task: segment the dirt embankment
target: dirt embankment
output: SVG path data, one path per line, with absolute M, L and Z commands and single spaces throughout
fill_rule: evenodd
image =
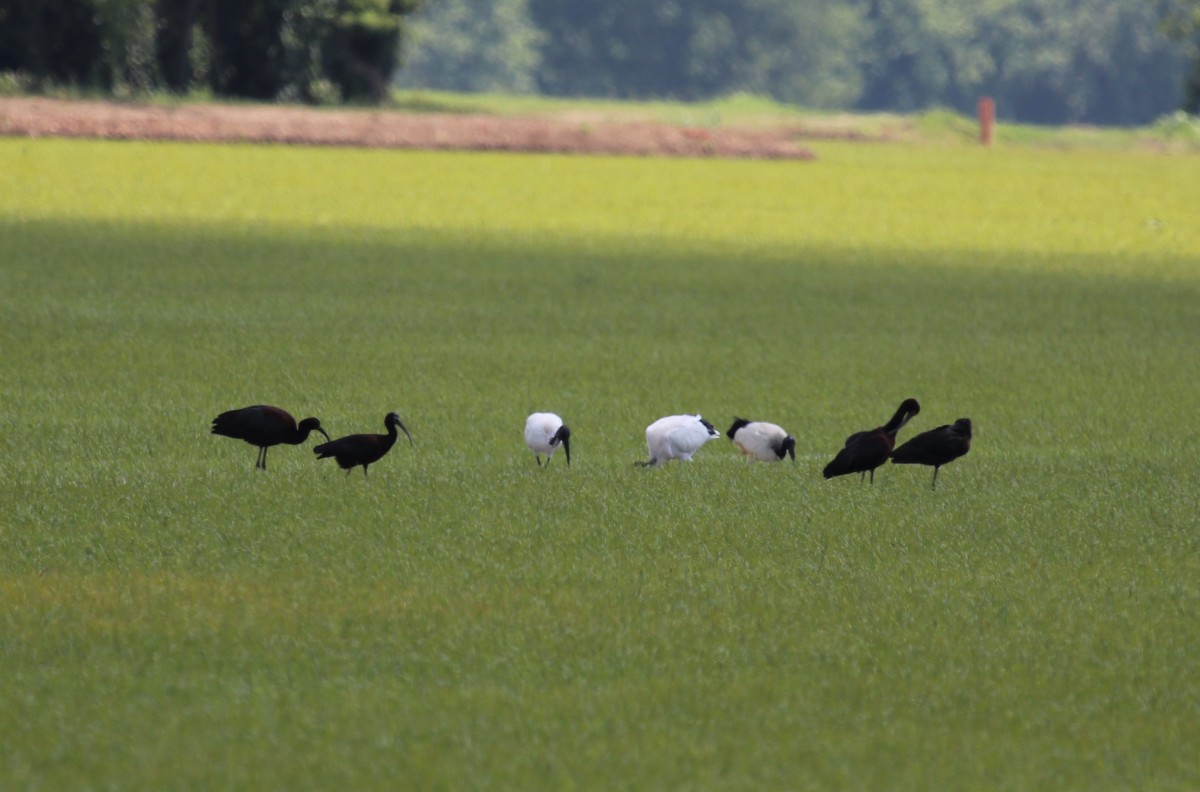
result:
M 0 135 L 11 136 L 276 143 L 437 150 L 462 150 L 699 157 L 810 159 L 815 155 L 796 141 L 796 131 L 785 128 L 699 128 L 649 122 L 576 122 L 554 119 L 362 110 L 334 110 L 265 106 L 195 105 L 173 107 L 93 101 L 71 101 L 37 98 L 0 98 Z

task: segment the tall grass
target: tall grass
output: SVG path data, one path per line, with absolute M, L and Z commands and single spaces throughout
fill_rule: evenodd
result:
M 1200 169 L 1194 159 L 1130 154 L 829 145 L 815 163 L 678 161 L 0 140 L 0 413 L 5 439 L 0 536 L 2 786 L 17 788 L 1101 788 L 1188 789 L 1200 783 L 1194 617 L 1200 600 L 1195 451 L 1187 428 L 1197 412 Z M 253 470 L 253 447 L 207 434 L 216 412 L 261 401 L 320 418 L 332 435 L 381 430 L 384 413 L 397 408 L 414 434 L 362 477 L 313 460 L 309 447 L 273 449 L 268 473 Z M 906 395 L 924 406 L 903 436 L 968 415 L 978 428 L 973 452 L 943 470 L 932 493 L 927 469 L 884 467 L 873 486 L 819 475 L 848 432 L 881 423 Z M 722 439 L 689 464 L 642 471 L 643 428 L 659 415 L 697 410 L 723 428 L 734 414 L 780 422 L 799 437 L 796 464 L 746 465 Z M 538 468 L 520 440 L 525 414 L 554 409 L 573 426 L 573 465 Z

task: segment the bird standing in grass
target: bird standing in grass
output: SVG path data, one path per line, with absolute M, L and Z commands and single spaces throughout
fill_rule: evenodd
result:
M 917 435 L 899 447 L 892 453 L 891 460 L 894 464 L 920 464 L 933 466 L 934 470 L 931 488 L 935 490 L 939 467 L 969 453 L 972 437 L 972 421 L 968 418 L 959 418 L 951 425 L 943 425 Z
M 368 466 L 383 457 L 393 446 L 398 436 L 397 428 L 403 431 L 412 446 L 412 438 L 396 412 L 389 412 L 384 421 L 387 434 L 359 434 L 347 436 L 313 447 L 318 459 L 333 457 L 341 468 L 346 470 L 348 476 L 354 467 L 361 465 L 366 478 Z
M 706 421 L 699 415 L 677 415 L 661 418 L 646 428 L 646 442 L 650 457 L 649 461 L 636 463 L 641 466 L 656 466 L 672 459 L 691 461 L 693 455 L 707 442 L 720 436 L 712 424 Z
M 546 456 L 547 467 L 555 451 L 561 446 L 566 456 L 566 464 L 570 466 L 570 430 L 559 416 L 553 413 L 536 412 L 528 416 L 525 426 L 524 436 L 527 446 L 534 452 L 537 463 L 541 466 L 540 454 Z
M 852 473 L 869 474 L 872 485 L 874 470 L 887 461 L 895 445 L 896 436 L 899 430 L 920 411 L 920 405 L 914 398 L 904 400 L 894 415 L 885 425 L 869 430 L 854 433 L 847 438 L 844 447 L 824 469 L 823 474 L 826 479 Z
M 259 448 L 255 469 L 266 470 L 267 451 L 270 447 L 284 443 L 296 445 L 304 442 L 312 431 L 317 431 L 329 439 L 316 417 L 305 418 L 298 424 L 290 413 L 278 407 L 266 405 L 255 405 L 222 413 L 212 420 L 211 433 L 242 440 Z
M 795 438 L 787 433 L 782 427 L 771 423 L 752 421 L 736 417 L 726 434 L 744 456 L 764 462 L 777 462 L 789 455 L 795 461 Z

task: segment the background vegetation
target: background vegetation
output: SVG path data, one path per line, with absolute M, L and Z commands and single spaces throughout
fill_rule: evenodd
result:
M 207 92 L 221 96 L 306 102 L 381 101 L 398 62 L 402 16 L 414 10 L 417 0 L 93 0 L 0 0 L 0 72 L 14 72 L 24 90 L 41 90 L 54 85 L 69 85 L 124 96 L 165 89 L 176 93 Z
M 41 90 L 67 85 L 126 97 L 160 91 L 316 103 L 384 101 L 392 78 L 404 87 L 442 90 L 524 92 L 550 95 L 697 101 L 747 92 L 806 107 L 898 112 L 944 107 L 970 113 L 979 95 L 993 95 L 1005 120 L 1033 123 L 1145 124 L 1178 108 L 1200 113 L 1200 0 L 993 0 L 965 5 L 957 0 L 607 0 L 286 0 L 43 0 L 0 0 L 0 89 Z
M 1002 147 L 821 145 L 815 163 L 506 156 L 228 146 L 0 140 L 0 335 L 0 420 L 7 448 L 0 460 L 0 712 L 0 786 L 8 788 L 633 788 L 1188 789 L 1200 786 L 1200 679 L 1194 623 L 1200 600 L 1200 538 L 1193 441 L 1200 318 L 1200 174 L 1193 156 Z M 333 435 L 380 429 L 385 411 L 398 408 L 415 435 L 362 478 L 314 461 L 308 447 L 274 449 L 268 474 L 253 470 L 254 448 L 207 433 L 217 411 L 262 400 L 321 417 Z M 873 486 L 819 475 L 848 432 L 880 422 L 910 394 L 925 406 L 907 435 L 966 414 L 977 423 L 976 447 L 929 488 L 928 470 L 887 467 Z M 688 464 L 643 471 L 643 426 L 684 409 L 723 423 L 738 414 L 781 422 L 800 438 L 796 464 L 747 465 L 721 440 Z M 537 468 L 521 441 L 523 417 L 535 408 L 560 411 L 574 427 L 573 467 Z
M 738 92 L 754 93 L 803 106 L 878 111 L 907 111 L 942 106 L 970 113 L 979 95 L 994 95 L 1005 119 L 1037 123 L 1142 124 L 1179 107 L 1200 112 L 1195 97 L 1184 92 L 1187 71 L 1198 63 L 1196 18 L 1200 5 L 1191 0 L 1159 5 L 1139 0 L 1003 0 L 966 4 L 950 0 L 806 0 L 692 0 L 619 0 L 601 3 L 577 0 L 439 0 L 426 4 L 413 19 L 412 71 L 402 70 L 397 77 L 404 86 L 458 90 L 534 90 L 551 95 L 702 100 Z M 508 64 L 508 70 L 489 67 L 496 62 Z

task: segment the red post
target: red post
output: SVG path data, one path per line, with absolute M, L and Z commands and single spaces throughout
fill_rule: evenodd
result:
M 985 96 L 978 99 L 978 114 L 980 129 L 980 142 L 985 146 L 992 146 L 993 138 L 995 120 L 995 102 L 993 98 Z

